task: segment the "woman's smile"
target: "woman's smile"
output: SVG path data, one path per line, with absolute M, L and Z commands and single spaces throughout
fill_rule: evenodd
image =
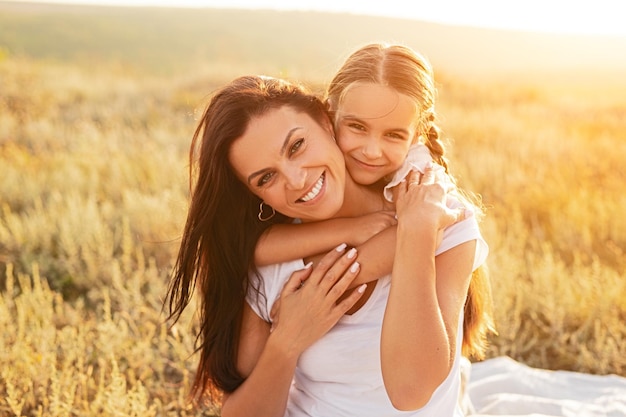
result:
M 325 179 L 325 172 L 322 174 L 314 185 L 312 189 L 304 196 L 297 201 L 300 202 L 305 202 L 305 203 L 310 201 L 317 197 L 322 189 L 325 183 L 324 181 Z
M 323 126 L 307 115 L 286 106 L 281 108 L 272 110 L 251 120 L 245 133 L 232 144 L 229 159 L 238 176 L 247 183 L 250 190 L 277 211 L 289 217 L 299 218 L 305 221 L 332 217 L 340 210 L 343 204 L 346 176 L 345 162 L 340 150 L 333 141 L 331 125 Z

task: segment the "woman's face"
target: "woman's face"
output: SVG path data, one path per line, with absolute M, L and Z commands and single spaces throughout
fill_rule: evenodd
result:
M 343 152 L 349 174 L 355 182 L 366 185 L 373 184 L 393 173 L 403 164 L 411 145 L 417 140 L 418 110 L 412 98 L 384 85 L 373 83 L 356 83 L 349 89 L 336 109 L 335 120 L 337 143 Z
M 333 140 L 331 125 L 322 126 L 308 115 L 287 106 L 283 106 L 251 120 L 244 134 L 232 144 L 229 154 L 229 160 L 240 180 L 246 184 L 249 189 L 277 211 L 287 216 L 304 220 L 320 220 L 332 217 L 342 207 L 345 188 L 345 165 L 343 156 Z

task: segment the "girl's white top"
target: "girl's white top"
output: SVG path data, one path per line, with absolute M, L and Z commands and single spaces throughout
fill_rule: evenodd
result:
M 323 337 L 304 352 L 299 359 L 291 389 L 285 417 L 338 417 L 342 416 L 375 417 L 409 416 L 430 417 L 453 417 L 463 416 L 458 404 L 460 385 L 460 360 L 462 340 L 462 320 L 460 320 L 454 365 L 446 379 L 436 390 L 427 405 L 417 411 L 403 412 L 395 409 L 388 398 L 383 384 L 380 360 L 380 339 L 383 317 L 391 282 L 389 275 L 379 280 L 367 303 L 353 315 L 346 315 Z M 262 294 L 259 298 L 251 291 L 246 299 L 252 308 L 263 320 L 270 322 L 269 311 L 279 296 L 284 284 L 293 272 L 305 266 L 301 260 L 259 268 L 260 277 L 252 274 L 251 281 L 259 285 Z M 445 230 L 443 240 L 437 251 L 437 255 L 462 243 L 473 240 L 477 240 L 474 269 L 484 262 L 488 253 L 488 247 L 481 235 L 475 216 L 471 216 Z
M 423 173 L 428 163 L 432 163 L 432 166 L 436 173 L 442 174 L 443 186 L 449 191 L 455 188 L 454 184 L 450 178 L 445 172 L 443 167 L 433 162 L 429 149 L 422 143 L 417 143 L 410 147 L 406 158 L 402 165 L 396 171 L 391 179 L 384 188 L 383 193 L 386 200 L 393 203 L 393 188 L 399 184 L 412 171 L 416 171 Z

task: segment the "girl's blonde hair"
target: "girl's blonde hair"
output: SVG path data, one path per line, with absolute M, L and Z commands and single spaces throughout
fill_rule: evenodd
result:
M 398 44 L 372 43 L 359 48 L 348 57 L 331 81 L 327 90 L 325 101 L 334 122 L 337 111 L 350 89 L 357 83 L 372 83 L 387 86 L 398 92 L 414 99 L 417 111 L 417 134 L 428 148 L 434 161 L 443 167 L 454 183 L 454 178 L 449 171 L 449 163 L 445 156 L 446 149 L 441 137 L 441 131 L 436 124 L 435 104 L 437 93 L 432 65 L 425 57 L 409 47 Z M 482 266 L 473 273 L 468 292 L 464 317 L 463 355 L 483 360 L 486 350 L 488 333 L 496 333 L 492 315 L 492 300 L 490 284 L 486 266 Z M 457 187 L 459 195 L 465 203 L 474 206 L 476 215 L 482 215 L 483 209 L 479 199 Z

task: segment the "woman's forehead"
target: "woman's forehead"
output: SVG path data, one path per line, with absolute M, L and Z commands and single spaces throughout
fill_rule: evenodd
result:
M 302 135 L 312 130 L 322 128 L 307 113 L 299 112 L 288 106 L 284 106 L 279 108 L 270 110 L 261 115 L 251 118 L 243 134 L 232 143 L 229 152 L 229 160 L 239 175 L 247 177 L 250 173 L 262 168 L 276 160 L 285 157 L 288 146 L 295 135 Z

